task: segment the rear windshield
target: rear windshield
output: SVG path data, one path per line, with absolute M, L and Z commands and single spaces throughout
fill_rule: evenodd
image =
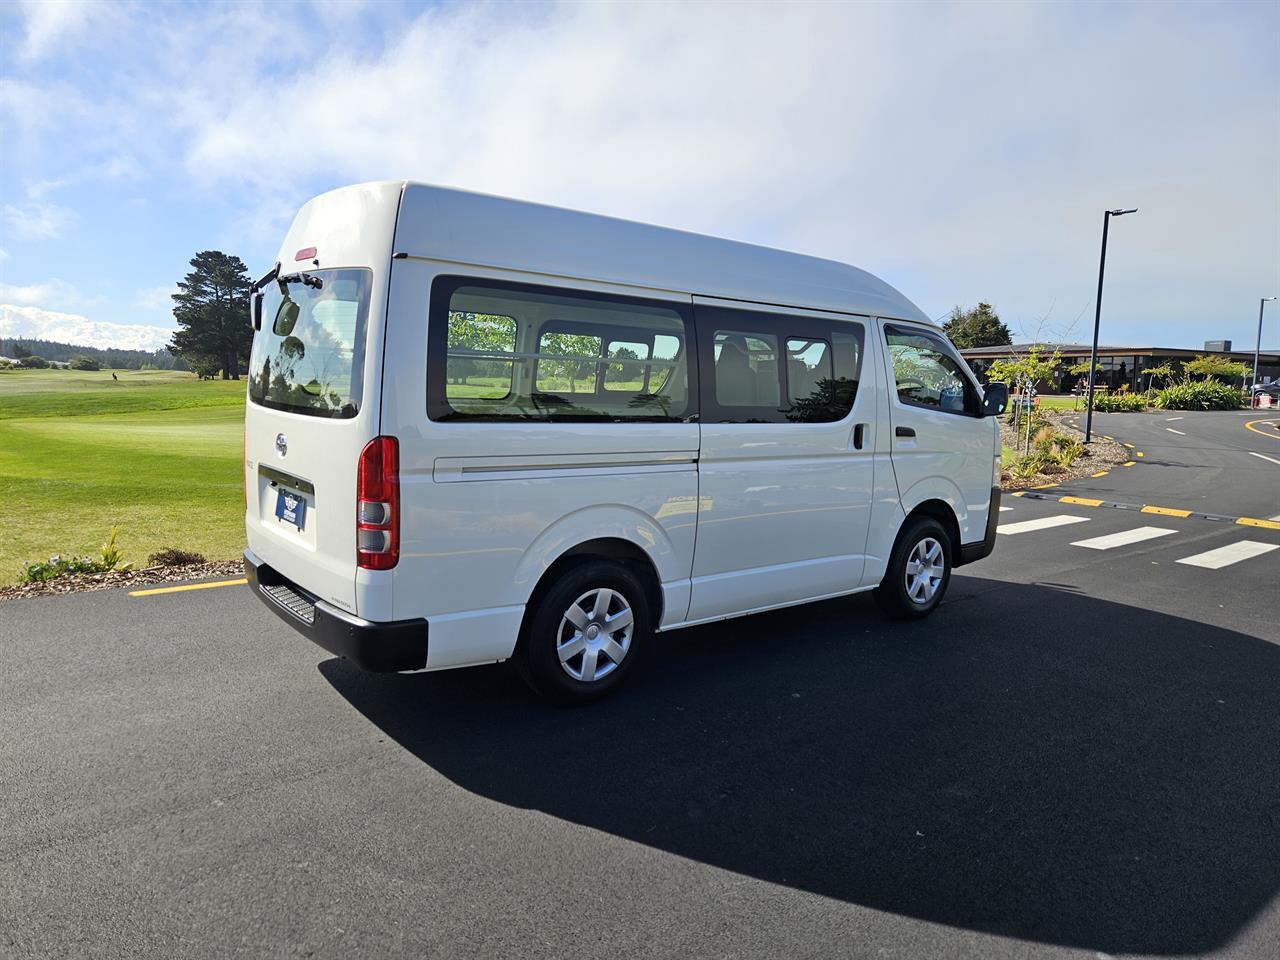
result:
M 249 397 L 254 402 L 267 407 L 332 418 L 352 418 L 358 413 L 362 392 L 366 318 L 368 314 L 372 270 L 362 268 L 313 271 L 269 283 L 264 290 L 262 329 L 256 333 L 250 363 Z

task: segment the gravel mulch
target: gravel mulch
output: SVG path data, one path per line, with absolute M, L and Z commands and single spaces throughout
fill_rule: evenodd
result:
M 1030 478 L 1015 478 L 1007 470 L 1002 474 L 1001 487 L 1003 491 L 1013 491 L 1053 484 L 1057 484 L 1090 476 L 1102 470 L 1108 470 L 1131 459 L 1130 451 L 1117 441 L 1105 440 L 1095 428 L 1093 439 L 1083 455 L 1074 462 L 1070 468 L 1059 468 L 1059 472 L 1038 474 Z M 1068 421 L 1084 414 L 1059 411 L 1045 411 L 1044 415 L 1056 431 L 1083 440 L 1083 432 L 1070 425 Z M 1002 443 L 1016 449 L 1017 439 L 1012 428 L 1002 417 L 1000 426 Z M 1099 427 L 1099 415 L 1095 414 L 1094 427 Z
M 0 586 L 0 601 L 68 593 L 207 579 L 225 579 L 243 576 L 244 568 L 242 559 L 121 571 L 65 577 L 40 583 Z

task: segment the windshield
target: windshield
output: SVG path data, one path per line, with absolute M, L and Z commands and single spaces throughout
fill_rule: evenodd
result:
M 351 418 L 357 414 L 361 398 L 365 337 L 372 273 L 368 268 L 315 270 L 270 281 L 264 290 L 262 329 L 256 333 L 250 363 L 249 397 L 255 402 L 267 407 L 332 418 Z

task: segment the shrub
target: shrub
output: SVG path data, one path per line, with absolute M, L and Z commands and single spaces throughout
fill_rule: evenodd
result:
M 116 569 L 119 565 L 123 555 L 116 543 L 117 530 L 113 528 L 107 540 L 100 549 L 98 556 L 65 557 L 55 554 L 45 561 L 24 565 L 19 574 L 19 580 L 23 583 L 47 582 L 64 576 L 100 573 Z
M 49 362 L 44 358 L 38 355 L 32 355 L 19 359 L 18 365 L 25 368 L 42 369 L 49 367 Z
M 1240 389 L 1213 379 L 1196 381 L 1184 381 L 1172 384 L 1155 393 L 1154 405 L 1159 409 L 1178 410 L 1226 410 L 1237 409 L 1245 403 L 1244 394 Z
M 150 555 L 147 562 L 151 566 L 180 566 L 194 564 L 202 564 L 207 562 L 205 557 L 200 553 L 170 547 L 165 548 Z
M 75 370 L 96 371 L 100 370 L 100 365 L 98 361 L 92 357 L 81 355 L 70 358 L 68 364 L 69 368 Z
M 1093 409 L 1100 412 L 1140 412 L 1146 409 L 1147 401 L 1143 394 L 1121 393 L 1094 395 Z

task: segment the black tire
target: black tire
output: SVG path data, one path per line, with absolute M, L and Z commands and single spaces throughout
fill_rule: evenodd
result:
M 892 551 L 884 578 L 874 592 L 876 600 L 885 613 L 896 619 L 913 620 L 928 616 L 940 604 L 949 584 L 953 563 L 953 546 L 946 530 L 938 521 L 928 517 L 917 517 L 903 528 Z M 907 567 L 918 547 L 927 545 L 930 540 L 939 545 L 942 556 L 942 574 L 926 599 L 912 596 L 909 587 Z M 921 588 L 921 592 L 928 590 L 927 586 Z
M 621 684 L 632 668 L 638 651 L 645 646 L 653 627 L 645 587 L 633 572 L 617 561 L 588 560 L 571 567 L 537 597 L 527 612 L 516 663 L 523 678 L 538 695 L 563 703 L 581 703 L 601 698 Z M 603 616 L 595 616 L 595 603 L 602 591 L 610 591 L 608 608 Z M 569 616 L 574 605 L 585 618 L 581 628 L 570 623 Z M 607 625 L 622 622 L 625 611 L 630 611 L 631 623 L 610 632 Z M 580 639 L 583 649 L 568 656 L 562 664 L 561 649 L 576 650 Z M 590 611 L 576 604 L 588 596 Z M 620 662 L 615 659 L 619 650 L 623 651 Z

